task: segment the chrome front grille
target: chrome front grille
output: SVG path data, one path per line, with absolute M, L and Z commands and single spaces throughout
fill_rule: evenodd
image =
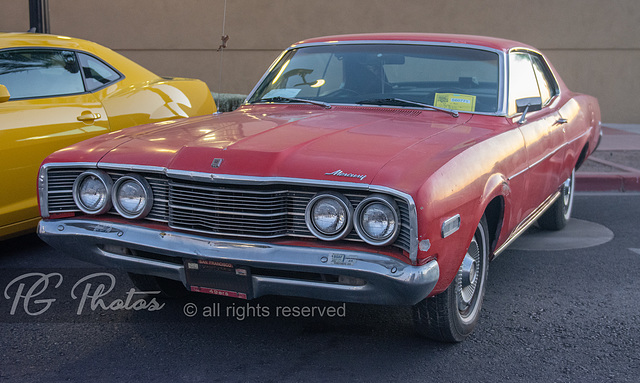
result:
M 243 185 L 197 182 L 168 178 L 164 174 L 140 173 L 151 184 L 154 201 L 153 207 L 146 219 L 166 223 L 172 228 L 222 236 L 238 236 L 255 238 L 302 237 L 314 238 L 305 223 L 305 210 L 308 203 L 316 193 L 327 190 L 327 187 L 280 185 Z M 80 212 L 73 200 L 72 190 L 74 181 L 85 170 L 75 169 L 50 168 L 47 174 L 47 200 L 49 214 L 68 212 Z M 407 200 L 395 197 L 396 202 L 400 208 L 401 232 L 394 245 L 409 252 L 411 247 L 410 224 L 410 214 Z M 344 194 L 355 208 L 371 192 L 356 190 L 335 190 Z M 107 171 L 114 181 L 128 172 L 120 171 Z M 353 229 L 346 239 L 362 242 Z M 118 214 L 112 209 L 111 214 Z
M 311 236 L 304 223 L 304 214 L 307 201 L 311 199 L 315 193 L 311 192 L 292 192 L 281 188 L 261 187 L 250 188 L 245 186 L 241 188 L 220 187 L 216 185 L 207 185 L 170 181 L 169 186 L 169 226 L 177 228 L 226 235 L 272 238 L 288 235 L 298 235 Z M 297 227 L 301 224 L 306 228 L 303 232 Z
M 49 213 L 75 212 L 80 211 L 74 202 L 72 192 L 75 179 L 84 171 L 81 169 L 56 169 L 48 172 L 47 187 L 47 204 Z

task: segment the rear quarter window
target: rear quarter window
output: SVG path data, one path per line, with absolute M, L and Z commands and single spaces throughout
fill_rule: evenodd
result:
M 88 91 L 92 91 L 118 81 L 122 76 L 115 70 L 97 58 L 83 53 L 79 53 L 78 56 L 85 80 L 85 84 Z

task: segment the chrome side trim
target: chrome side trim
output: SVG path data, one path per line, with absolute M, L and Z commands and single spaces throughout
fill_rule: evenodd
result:
M 518 225 L 504 243 L 494 251 L 494 258 L 498 257 L 503 251 L 521 235 L 561 196 L 561 191 L 557 191 L 550 196 L 539 206 L 524 220 Z
M 518 172 L 507 178 L 509 181 L 518 176 L 533 168 L 546 160 L 557 153 L 557 152 L 561 150 L 583 137 L 591 133 L 592 128 L 590 128 L 583 133 L 572 140 L 564 142 L 561 146 L 558 147 L 553 151 L 537 161 Z
M 109 267 L 123 268 L 127 271 L 177 280 L 187 284 L 183 258 L 221 261 L 245 266 L 257 269 L 252 278 L 254 297 L 270 294 L 287 295 L 339 301 L 378 304 L 415 304 L 429 295 L 439 279 L 439 267 L 436 260 L 420 266 L 413 266 L 391 257 L 370 252 L 325 248 L 279 245 L 266 242 L 256 242 L 240 240 L 218 240 L 191 234 L 153 229 L 134 225 L 86 219 L 62 219 L 58 220 L 41 220 L 38 226 L 38 234 L 45 242 L 79 259 Z M 359 278 L 365 281 L 365 285 L 353 285 L 307 279 L 297 276 L 297 272 Z M 276 274 L 260 272 L 260 269 L 293 273 L 282 278 Z M 105 249 L 119 249 L 117 254 Z

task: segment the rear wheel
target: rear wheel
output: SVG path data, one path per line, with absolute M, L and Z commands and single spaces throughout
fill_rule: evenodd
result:
M 181 282 L 170 279 L 133 273 L 128 273 L 131 280 L 135 287 L 141 291 L 148 292 L 154 292 L 159 291 L 158 296 L 165 298 L 178 298 L 186 296 L 188 292 Z
M 561 187 L 561 196 L 553 204 L 538 220 L 538 225 L 545 230 L 555 231 L 563 229 L 566 225 L 571 215 L 573 202 L 575 182 L 575 168 L 572 172 L 570 177 L 565 181 Z
M 459 342 L 465 339 L 473 330 L 479 318 L 485 290 L 485 284 L 488 272 L 488 235 L 486 219 L 484 215 L 477 227 L 462 263 L 454 280 L 445 291 L 436 296 L 424 299 L 413 307 L 414 321 L 415 328 L 420 334 L 437 341 L 452 342 Z

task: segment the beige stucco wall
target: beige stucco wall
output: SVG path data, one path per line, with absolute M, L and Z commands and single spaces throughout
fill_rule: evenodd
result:
M 519 40 L 534 46 L 545 52 L 572 90 L 592 94 L 599 98 L 603 111 L 603 121 L 613 123 L 640 123 L 640 103 L 635 95 L 640 92 L 640 71 L 637 64 L 640 60 L 640 0 L 626 0 L 439 0 L 227 0 L 224 19 L 225 0 L 49 0 L 51 33 L 85 38 L 104 44 L 135 60 L 160 75 L 197 77 L 205 80 L 214 91 L 246 94 L 281 50 L 296 41 L 313 36 L 344 33 L 405 31 L 479 34 Z M 28 0 L 4 0 L 0 17 L 0 31 L 28 30 Z M 229 35 L 228 47 L 223 53 L 217 52 L 224 23 L 225 33 Z

